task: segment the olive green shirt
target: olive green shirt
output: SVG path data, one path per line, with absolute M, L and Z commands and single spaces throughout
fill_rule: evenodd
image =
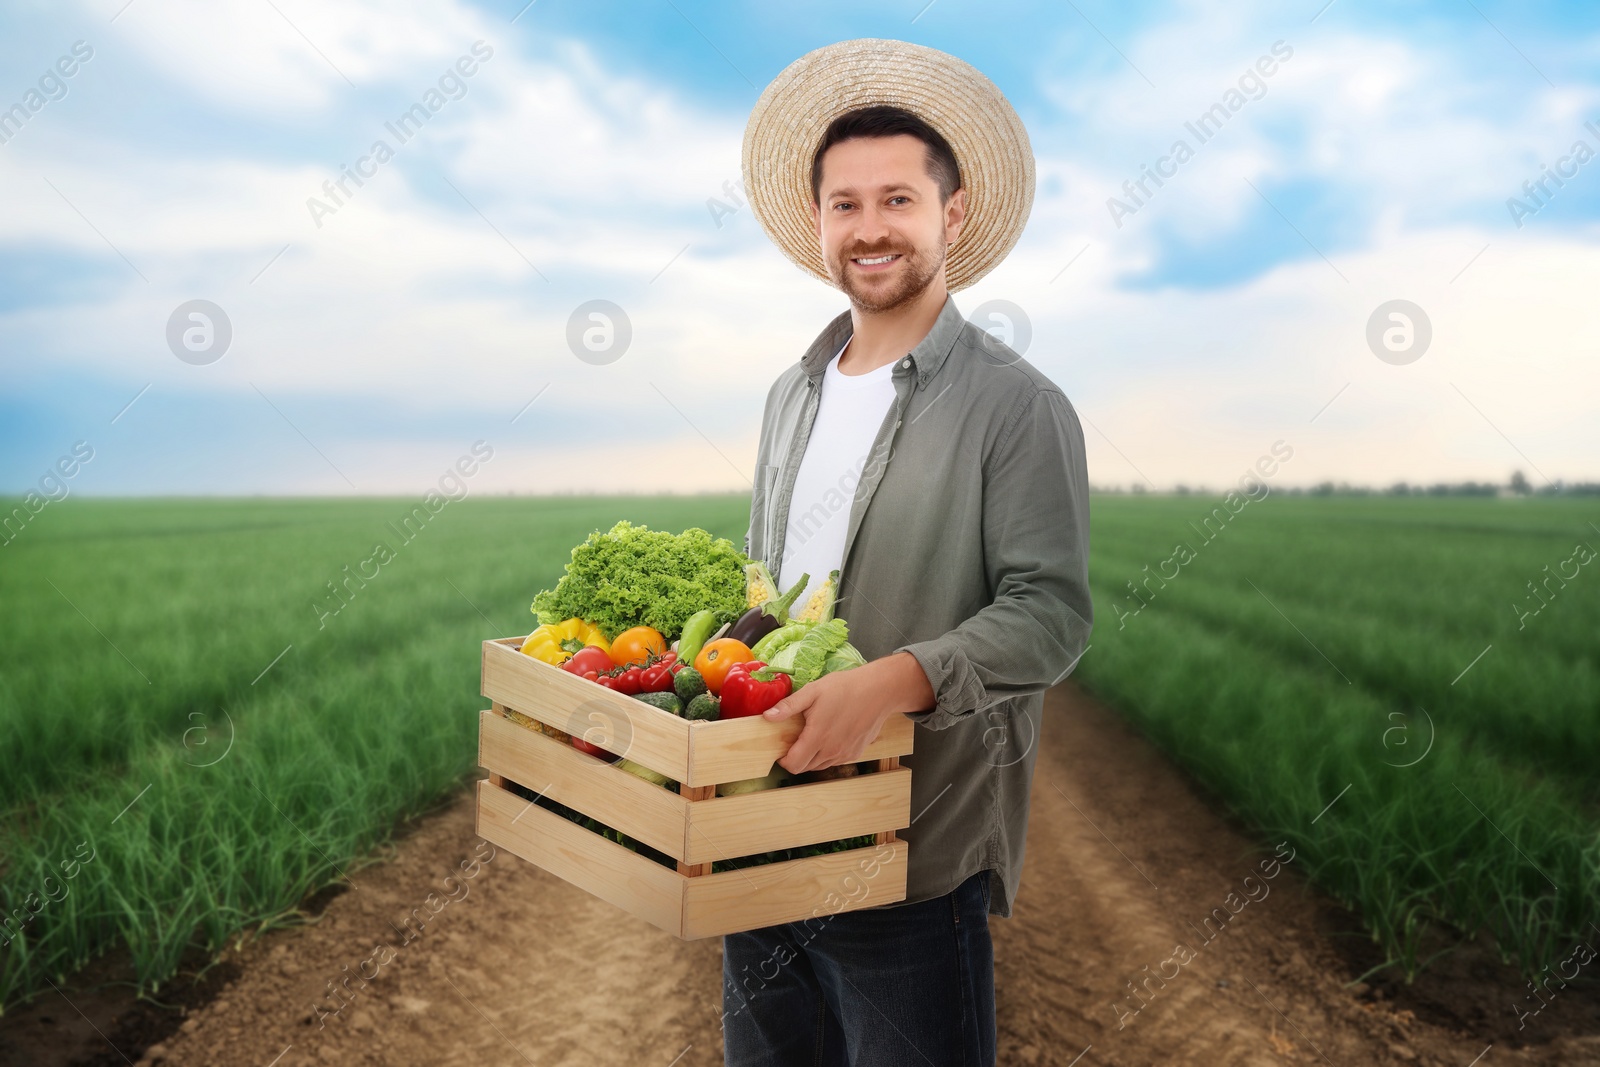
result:
M 1074 409 L 1058 386 L 1000 341 L 967 321 L 949 296 L 931 330 L 892 370 L 897 398 L 885 417 L 854 492 L 843 551 L 837 615 L 848 622 L 851 643 L 869 660 L 908 650 L 922 666 L 935 695 L 935 707 L 907 715 L 917 724 L 913 753 L 902 760 L 912 771 L 911 825 L 899 835 L 908 842 L 907 904 L 946 894 L 979 870 L 992 869 L 1000 879 L 989 912 L 1008 918 L 1019 885 L 1044 692 L 1069 674 L 1088 643 L 1093 617 L 1088 579 L 1089 503 L 1083 435 Z M 770 388 L 763 415 L 746 552 L 775 570 L 787 538 L 809 536 L 820 517 L 789 514 L 792 491 L 818 405 L 825 366 L 853 329 L 849 310 L 836 317 Z

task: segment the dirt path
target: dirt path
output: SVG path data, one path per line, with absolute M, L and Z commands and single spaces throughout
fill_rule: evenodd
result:
M 1051 693 L 1035 785 L 1025 875 L 1012 920 L 994 920 L 1000 1063 L 1130 1067 L 1173 1064 L 1248 1067 L 1283 1064 L 1406 1065 L 1600 1064 L 1600 1017 L 1593 994 L 1573 987 L 1518 1034 L 1508 1005 L 1524 992 L 1513 976 L 1471 957 L 1414 990 L 1342 988 L 1368 965 L 1346 914 L 1306 886 L 1292 858 L 1267 879 L 1259 865 L 1274 852 L 1254 845 L 1162 755 L 1070 683 Z M 447 900 L 444 876 L 490 852 L 473 834 L 471 801 L 465 796 L 402 841 L 392 861 L 351 873 L 354 888 L 331 900 L 316 925 L 271 935 L 236 953 L 237 977 L 140 1062 L 192 1067 L 337 1063 L 388 1065 L 720 1065 L 720 943 L 678 941 L 501 851 Z M 372 982 L 336 1015 L 326 985 L 358 971 L 368 958 Z M 415 909 L 430 919 L 408 944 L 396 926 Z M 1228 919 L 1202 928 L 1213 907 Z

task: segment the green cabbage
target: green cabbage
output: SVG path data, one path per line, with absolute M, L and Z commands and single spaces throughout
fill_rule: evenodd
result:
M 848 632 L 845 620 L 836 617 L 825 622 L 818 623 L 799 643 L 794 654 L 793 669 L 794 688 L 798 688 L 822 676 L 828 657 L 847 643 Z
M 864 665 L 866 661 L 862 655 L 853 645 L 846 643 L 828 656 L 824 666 L 823 674 L 828 674 Z
M 823 622 L 793 621 L 763 637 L 753 649 L 757 658 L 768 665 L 754 673 L 759 680 L 770 680 L 777 671 L 791 675 L 795 690 L 823 675 L 864 665 L 866 660 L 854 646 L 848 643 L 848 627 L 845 620 L 835 617 Z
M 769 680 L 777 671 L 791 675 L 795 690 L 831 671 L 853 668 L 865 664 L 864 658 L 848 641 L 848 628 L 845 620 L 836 617 L 824 622 L 809 624 L 793 624 L 783 629 L 796 635 L 771 651 L 764 661 L 768 666 L 754 672 L 758 679 Z
M 746 609 L 745 567 L 751 562 L 728 538 L 715 538 L 703 528 L 691 528 L 677 535 L 621 520 L 608 533 L 595 532 L 572 550 L 570 562 L 555 588 L 538 593 L 530 606 L 542 626 L 578 617 L 600 628 L 610 640 L 632 626 L 647 625 L 659 631 L 669 641 L 679 635 L 688 618 L 702 609 L 713 611 L 719 624 L 737 619 Z

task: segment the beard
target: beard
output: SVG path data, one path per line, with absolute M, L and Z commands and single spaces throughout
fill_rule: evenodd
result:
M 928 247 L 889 247 L 877 250 L 852 251 L 829 265 L 834 282 L 846 293 L 855 309 L 882 313 L 912 302 L 924 293 L 945 263 L 946 249 L 941 243 Z M 880 276 L 870 276 L 862 273 L 850 260 L 854 258 L 868 258 L 900 252 L 901 258 Z

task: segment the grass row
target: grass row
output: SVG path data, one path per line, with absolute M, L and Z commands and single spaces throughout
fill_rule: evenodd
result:
M 0 561 L 0 592 L 22 610 L 0 654 L 0 718 L 9 744 L 0 750 L 10 809 L 0 828 L 0 903 L 9 913 L 33 894 L 38 913 L 0 953 L 0 1005 L 13 1005 L 119 944 L 129 948 L 140 987 L 148 991 L 170 976 L 187 944 L 215 951 L 241 931 L 288 920 L 306 895 L 339 879 L 406 820 L 458 789 L 475 766 L 480 641 L 531 629 L 531 595 L 557 578 L 574 543 L 620 516 L 664 530 L 696 525 L 742 540 L 747 513 L 745 500 L 606 500 L 452 504 L 322 628 L 310 604 L 322 584 L 368 554 L 397 502 L 82 504 L 59 515 L 66 529 Z M 263 676 L 260 671 L 289 643 L 295 647 Z M 280 511 L 302 521 L 269 522 Z
M 474 764 L 479 640 L 530 629 L 529 599 L 558 578 L 572 545 L 621 517 L 672 531 L 696 524 L 740 543 L 748 501 L 729 497 L 453 502 L 408 541 L 395 528 L 411 501 L 78 502 L 47 513 L 0 553 L 0 598 L 6 605 L 0 674 L 0 905 L 12 911 L 83 844 L 94 854 L 0 955 L 0 1007 L 12 1004 L 116 945 L 127 945 L 146 990 L 169 976 L 186 944 L 218 948 L 238 932 L 289 918 L 306 894 L 339 879 L 407 819 L 457 789 Z M 1077 674 L 1261 831 L 1293 840 L 1311 877 L 1364 915 L 1376 939 L 1411 972 L 1426 922 L 1489 934 L 1531 973 L 1563 952 L 1600 901 L 1600 846 L 1594 814 L 1597 613 L 1600 564 L 1591 565 L 1521 632 L 1507 599 L 1582 539 L 1589 513 L 1570 501 L 1269 499 L 1251 504 L 1210 544 L 1192 531 L 1214 500 L 1095 497 L 1091 559 L 1097 627 Z M 1111 605 L 1133 606 L 1124 583 L 1170 555 L 1179 539 L 1198 554 L 1124 627 Z M 1389 731 L 1419 705 L 1439 726 L 1433 750 L 1413 767 Z M 395 555 L 341 604 L 328 592 L 383 541 Z M 1458 671 L 1488 643 L 1495 648 L 1453 686 Z
M 1600 782 L 1593 770 L 1600 762 L 1600 661 L 1565 657 L 1560 649 L 1491 620 L 1458 634 L 1442 634 L 1422 622 L 1402 621 L 1345 609 L 1324 596 L 1289 590 L 1271 564 L 1245 570 L 1234 559 L 1218 559 L 1214 567 L 1185 574 L 1158 590 L 1147 606 L 1121 623 L 1114 616 L 1096 633 L 1112 641 L 1116 632 L 1135 630 L 1154 615 L 1176 615 L 1206 623 L 1209 630 L 1293 664 L 1380 697 L 1396 716 L 1370 736 L 1374 749 L 1385 749 L 1389 760 L 1400 763 L 1418 755 L 1433 732 L 1442 730 L 1506 763 L 1563 779 L 1589 802 L 1600 803 Z M 1565 616 L 1545 620 L 1546 626 L 1587 626 L 1590 633 L 1600 630 L 1600 619 L 1593 618 L 1595 601 L 1567 600 Z M 1116 589 L 1104 589 L 1106 601 L 1116 596 Z M 1114 574 L 1116 561 L 1104 561 Z
M 1509 576 L 1538 570 L 1555 546 L 1570 550 L 1585 513 L 1562 500 L 1510 512 L 1479 501 L 1470 516 L 1454 506 L 1436 511 L 1425 502 L 1259 501 L 1209 544 L 1182 530 L 1203 504 L 1179 498 L 1154 503 L 1096 500 L 1092 577 L 1096 610 L 1094 647 L 1076 673 L 1252 824 L 1295 842 L 1313 879 L 1363 915 L 1374 938 L 1412 977 L 1425 929 L 1441 922 L 1468 936 L 1485 933 L 1530 975 L 1561 958 L 1600 915 L 1600 829 L 1595 820 L 1596 651 L 1591 642 L 1564 640 L 1573 625 L 1597 632 L 1597 598 L 1582 596 L 1584 573 L 1534 621 L 1553 633 L 1550 640 L 1520 640 L 1515 617 L 1499 614 L 1498 592 Z M 1153 583 L 1144 608 L 1122 620 L 1110 606 L 1139 607 L 1126 585 L 1181 538 L 1198 551 L 1165 586 Z M 1431 750 L 1419 760 L 1430 733 L 1417 708 L 1428 708 L 1436 729 Z M 1373 509 L 1385 534 L 1380 541 L 1353 531 L 1373 524 Z M 1496 647 L 1463 676 L 1459 672 L 1490 643 Z

